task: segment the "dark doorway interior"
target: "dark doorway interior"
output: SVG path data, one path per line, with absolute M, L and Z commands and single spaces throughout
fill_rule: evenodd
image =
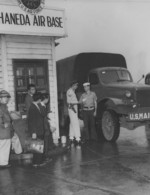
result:
M 27 86 L 30 84 L 35 84 L 36 86 L 37 91 L 44 92 L 48 92 L 48 61 L 46 60 L 28 60 L 24 59 L 26 60 L 15 60 L 13 61 L 14 69 L 14 80 L 15 84 L 16 106 L 16 110 L 23 112 L 25 112 L 25 105 L 24 107 L 25 96 L 27 92 Z

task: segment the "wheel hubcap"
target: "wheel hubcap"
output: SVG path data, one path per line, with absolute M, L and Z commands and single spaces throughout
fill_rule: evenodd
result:
M 106 139 L 106 140 L 110 141 L 113 137 L 114 133 L 114 125 L 111 114 L 107 111 L 105 111 L 102 118 L 102 128 L 103 134 Z

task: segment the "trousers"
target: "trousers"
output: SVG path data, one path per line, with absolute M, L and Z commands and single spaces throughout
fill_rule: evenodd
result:
M 79 141 L 81 136 L 80 127 L 79 121 L 77 113 L 75 113 L 72 109 L 68 109 L 69 116 L 70 120 L 69 132 L 69 136 L 71 140 L 72 139 L 75 137 L 76 140 Z
M 3 139 L 5 140 L 0 140 L 0 165 L 7 165 L 9 160 L 10 151 L 11 143 L 11 139 Z
M 95 120 L 94 114 L 94 110 L 83 110 L 83 119 L 84 123 L 85 135 L 85 139 L 90 140 L 88 139 L 92 139 L 96 140 L 97 135 L 96 135 Z
M 33 153 L 33 164 L 37 164 L 38 165 L 42 163 L 43 163 L 44 159 L 44 153 Z M 44 140 L 44 136 L 40 135 L 42 136 L 37 135 L 37 138 L 43 140 Z M 44 141 L 44 145 L 45 147 L 45 143 Z M 45 151 L 45 148 L 44 149 Z

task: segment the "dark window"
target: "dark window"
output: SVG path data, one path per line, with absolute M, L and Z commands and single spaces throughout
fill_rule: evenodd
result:
M 48 92 L 48 69 L 47 60 L 14 60 L 14 71 L 15 81 L 16 99 L 16 109 L 20 111 L 23 111 L 25 106 L 24 104 L 25 98 L 27 91 L 27 86 L 30 84 L 35 84 L 37 91 L 43 91 Z
M 96 85 L 100 82 L 99 81 L 98 77 L 96 73 L 91 73 L 89 76 L 89 81 L 91 85 Z
M 150 85 L 150 74 L 147 74 L 145 78 L 145 84 L 146 84 Z
M 100 72 L 100 77 L 101 81 L 105 84 L 108 84 L 114 82 L 124 82 L 122 81 L 128 82 L 132 82 L 132 79 L 128 71 L 127 70 L 123 70 L 119 69 L 121 70 L 105 70 Z

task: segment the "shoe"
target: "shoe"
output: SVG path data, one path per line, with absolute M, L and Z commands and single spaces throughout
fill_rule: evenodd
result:
M 69 142 L 69 143 L 71 146 L 74 142 L 75 141 L 70 139 Z
M 80 144 L 85 144 L 86 141 L 83 139 L 79 141 L 82 143 Z
M 82 143 L 80 139 L 79 141 L 76 141 L 75 144 L 77 146 L 81 146 Z
M 66 147 L 66 142 L 65 144 L 61 144 L 61 145 L 63 148 Z
M 85 139 L 85 143 L 89 143 L 90 141 L 90 139 Z
M 45 166 L 46 164 L 46 162 L 42 162 L 44 163 L 36 164 L 31 165 L 36 168 L 39 167 Z
M 0 165 L 0 169 L 10 168 L 11 166 L 11 164 L 6 164 L 8 165 Z
M 38 164 L 34 164 L 31 166 L 35 167 L 38 167 Z
M 38 165 L 41 167 L 44 166 L 48 163 L 44 162 Z
M 45 158 L 44 162 L 48 163 L 52 161 L 52 158 L 46 157 L 48 158 Z

